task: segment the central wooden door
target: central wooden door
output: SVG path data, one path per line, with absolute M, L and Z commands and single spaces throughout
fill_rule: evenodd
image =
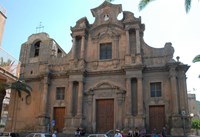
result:
M 112 99 L 99 99 L 101 100 L 96 100 L 96 131 L 99 133 L 105 133 L 105 132 L 110 130 L 114 128 L 114 100 Z
M 155 128 L 156 130 L 156 131 L 160 133 L 162 130 L 162 129 L 165 125 L 165 108 L 162 104 L 162 106 L 150 106 L 149 109 L 149 116 L 150 132 L 152 132 Z
M 55 124 L 54 129 L 58 131 L 56 132 L 62 132 L 62 131 L 64 127 L 64 123 L 65 119 L 64 120 L 65 112 L 65 107 L 55 107 L 54 110 L 54 116 Z

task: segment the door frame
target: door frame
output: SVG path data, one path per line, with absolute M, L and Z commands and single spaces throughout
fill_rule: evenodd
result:
M 148 121 L 149 125 L 149 129 L 151 133 L 152 132 L 153 128 L 151 124 L 150 117 L 150 108 L 152 107 L 153 108 L 157 108 L 155 107 L 160 108 L 162 107 L 164 116 L 163 114 L 163 123 L 162 127 L 158 127 L 160 128 L 158 129 L 162 131 L 163 126 L 167 125 L 166 124 L 166 112 L 165 107 L 167 106 L 163 105 L 149 105 L 149 109 L 148 107 L 149 111 L 148 116 L 149 117 Z
M 94 105 L 95 106 L 94 109 L 94 113 L 95 127 L 95 132 L 97 132 L 97 101 L 100 100 L 112 100 L 113 102 L 113 130 L 115 127 L 115 99 L 113 98 L 96 98 L 94 102 L 95 102 Z M 106 132 L 107 132 L 107 131 L 106 130 Z
M 55 113 L 56 113 L 56 109 L 61 108 L 64 109 L 64 116 L 63 117 L 65 117 L 66 107 L 63 106 L 62 108 L 60 105 L 59 107 L 53 107 L 53 119 L 56 122 L 56 114 Z M 64 128 L 65 118 L 63 118 L 63 128 Z M 55 126 L 54 127 L 52 127 L 54 129 Z M 56 124 L 55 124 L 56 125 Z M 56 129 L 57 130 L 57 129 Z M 63 130 L 63 129 L 62 130 Z

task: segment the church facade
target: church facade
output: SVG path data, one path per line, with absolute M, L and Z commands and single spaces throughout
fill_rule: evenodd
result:
M 113 129 L 146 128 L 149 132 L 156 128 L 159 132 L 165 125 L 172 135 L 182 135 L 184 130 L 189 129 L 189 124 L 187 95 L 186 74 L 189 66 L 173 59 L 174 49 L 171 43 L 166 43 L 163 48 L 155 48 L 151 47 L 144 42 L 143 37 L 145 26 L 141 22 L 141 18 L 136 18 L 133 13 L 126 11 L 122 11 L 122 4 L 112 4 L 105 1 L 99 6 L 90 10 L 95 19 L 93 24 L 89 23 L 86 17 L 79 19 L 74 27 L 71 27 L 71 33 L 73 44 L 69 53 L 65 53 L 55 40 L 49 37 L 48 33 L 39 33 L 29 36 L 27 41 L 22 44 L 20 53 L 21 69 L 21 78 L 25 80 L 33 89 L 31 96 L 27 96 L 24 92 L 21 99 L 13 92 L 11 98 L 9 110 L 9 114 L 6 127 L 7 130 L 24 131 L 47 131 L 52 128 L 64 133 L 73 133 L 79 127 L 84 128 L 88 133 L 103 132 Z M 118 21 L 117 16 L 122 12 L 124 17 Z

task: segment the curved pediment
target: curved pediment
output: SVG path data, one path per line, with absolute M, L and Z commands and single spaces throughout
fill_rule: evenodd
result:
M 84 18 L 79 19 L 76 23 L 75 27 L 71 27 L 72 32 L 73 31 L 79 29 L 84 29 L 89 27 L 89 23 L 86 17 L 82 17 Z

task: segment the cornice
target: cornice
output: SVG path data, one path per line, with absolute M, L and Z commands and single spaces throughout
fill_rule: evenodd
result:
M 118 75 L 116 74 L 120 75 L 124 75 L 125 73 L 123 69 L 119 69 L 121 70 L 113 70 L 99 71 L 86 71 L 86 75 L 89 76 L 100 76 L 107 75 L 105 76 L 114 75 Z

